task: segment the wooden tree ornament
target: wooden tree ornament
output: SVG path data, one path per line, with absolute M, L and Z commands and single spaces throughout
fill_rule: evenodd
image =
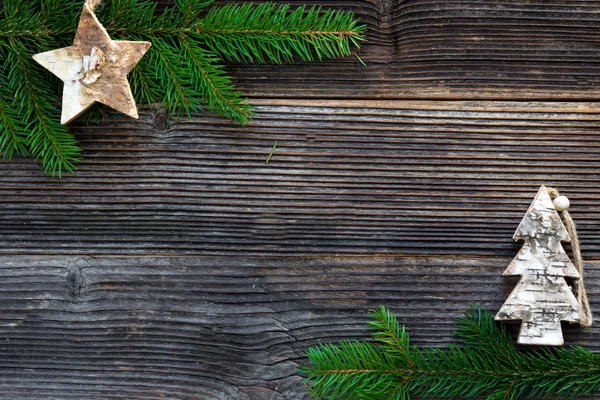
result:
M 521 275 L 521 278 L 496 316 L 495 320 L 522 320 L 518 343 L 533 345 L 552 345 L 559 346 L 564 344 L 560 321 L 579 322 L 580 314 L 578 301 L 565 281 L 565 277 L 580 278 L 579 273 L 563 249 L 561 241 L 570 241 L 569 235 L 555 207 L 545 186 L 542 186 L 514 234 L 513 239 L 526 241 L 521 249 L 504 273 L 504 276 Z
M 94 102 L 100 102 L 132 117 L 137 118 L 138 114 L 134 98 L 126 76 L 134 67 L 152 44 L 148 42 L 122 41 L 113 41 L 92 10 L 101 1 L 97 0 L 88 0 L 84 6 L 74 42 L 72 46 L 33 55 L 33 59 L 64 81 L 61 123 L 66 124 L 88 109 Z

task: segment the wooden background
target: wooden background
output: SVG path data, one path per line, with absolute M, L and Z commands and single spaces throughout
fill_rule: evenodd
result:
M 415 344 L 440 347 L 454 341 L 452 321 L 473 303 L 497 311 L 516 282 L 501 275 L 520 246 L 511 236 L 541 184 L 552 185 L 572 199 L 571 212 L 579 226 L 591 305 L 600 313 L 600 102 L 600 3 L 595 1 L 455 0 L 301 0 L 288 3 L 320 4 L 354 11 L 369 28 L 369 41 L 359 53 L 367 68 L 353 58 L 292 66 L 229 66 L 228 70 L 257 107 L 256 121 L 246 129 L 205 113 L 188 120 L 171 120 L 158 109 L 142 109 L 139 122 L 113 114 L 99 126 L 73 126 L 86 158 L 75 175 L 58 180 L 46 177 L 31 159 L 1 160 L 0 191 L 0 397 L 8 399 L 303 399 L 307 397 L 296 369 L 309 345 L 366 336 L 367 311 L 383 303 L 390 307 L 411 332 Z M 566 341 L 600 351 L 600 327 L 580 332 L 577 326 L 565 326 Z M 270 164 L 264 163 L 275 141 L 279 143 Z

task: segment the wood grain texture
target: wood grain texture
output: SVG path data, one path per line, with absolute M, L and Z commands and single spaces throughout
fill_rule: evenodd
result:
M 100 125 L 74 128 L 83 147 L 85 160 L 76 176 L 66 176 L 61 180 L 45 177 L 29 158 L 2 162 L 3 173 L 0 177 L 0 254 L 267 254 L 292 255 L 323 254 L 429 254 L 500 256 L 512 257 L 520 247 L 512 241 L 512 235 L 540 184 L 550 184 L 572 199 L 572 215 L 579 227 L 584 258 L 600 257 L 599 180 L 600 109 L 596 103 L 561 103 L 260 100 L 256 120 L 249 128 L 240 128 L 220 119 L 200 114 L 191 120 L 166 120 L 145 109 L 137 123 L 114 115 Z M 265 163 L 275 141 L 279 142 L 270 163 Z
M 413 343 L 422 346 L 443 346 L 453 341 L 453 321 L 471 304 L 479 304 L 493 311 L 498 309 L 514 284 L 501 273 L 511 258 L 352 257 L 285 258 L 281 257 L 51 257 L 3 256 L 0 272 L 0 344 L 0 387 L 3 399 L 95 399 L 116 398 L 139 399 L 307 399 L 295 368 L 306 361 L 303 355 L 306 348 L 321 343 L 368 336 L 366 311 L 381 304 L 389 306 L 411 333 Z M 576 325 L 563 325 L 567 344 L 581 344 L 600 352 L 598 325 L 582 333 Z M 597 300 L 600 289 L 600 262 L 588 262 L 585 266 L 589 273 L 588 286 L 592 300 Z M 593 307 L 598 313 L 598 301 L 593 301 Z
M 352 57 L 318 64 L 300 63 L 294 66 L 278 67 L 238 65 L 228 68 L 243 90 L 255 97 L 305 98 L 408 99 L 553 99 L 596 100 L 600 91 L 600 3 L 593 1 L 570 1 L 556 0 L 537 2 L 514 0 L 495 2 L 484 0 L 358 0 L 354 1 L 286 0 L 290 5 L 317 4 L 354 11 L 368 27 L 369 41 L 359 53 L 366 64 L 366 69 Z
M 293 400 L 307 398 L 295 371 L 308 345 L 366 336 L 366 311 L 383 303 L 396 312 L 417 345 L 442 346 L 454 341 L 452 321 L 472 303 L 497 311 L 517 281 L 501 275 L 521 246 L 510 239 L 540 184 L 553 185 L 572 200 L 571 214 L 579 226 L 591 307 L 599 313 L 600 271 L 600 163 L 599 43 L 600 5 L 595 1 L 375 0 L 286 0 L 290 5 L 317 4 L 354 11 L 369 28 L 369 41 L 359 53 L 367 68 L 354 58 L 288 66 L 227 66 L 235 81 L 258 107 L 255 122 L 245 129 L 205 113 L 188 120 L 174 120 L 158 109 L 141 109 L 139 122 L 110 114 L 101 125 L 73 125 L 86 157 L 76 175 L 57 180 L 45 176 L 30 158 L 0 163 L 0 399 L 196 399 Z M 599 327 L 580 332 L 577 326 L 563 325 L 566 341 L 600 352 Z M 265 162 L 276 140 L 278 144 L 270 163 Z

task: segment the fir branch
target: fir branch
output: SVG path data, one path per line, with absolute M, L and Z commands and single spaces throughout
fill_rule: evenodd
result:
M 4 74 L 0 74 L 0 151 L 5 159 L 11 159 L 16 154 L 27 154 L 25 127 L 12 99 L 13 94 L 9 88 L 8 82 Z M 6 59 L 6 51 L 0 47 L 0 58 Z
M 242 62 L 255 62 L 292 63 L 295 55 L 308 62 L 317 59 L 341 57 L 350 55 L 350 43 L 360 48 L 360 42 L 364 40 L 365 25 L 359 25 L 352 12 L 329 10 L 322 12 L 320 7 L 314 6 L 307 11 L 304 5 L 290 12 L 289 5 L 278 6 L 273 3 L 265 3 L 257 5 L 246 3 L 241 5 L 233 4 L 211 9 L 205 17 L 193 26 L 194 31 L 206 42 L 207 46 L 228 60 Z
M 2 153 L 3 157 L 10 160 L 15 154 L 27 154 L 27 150 L 25 144 L 25 127 L 21 124 L 19 116 L 11 105 L 7 100 L 5 96 L 0 95 L 0 153 Z M 0 80 L 0 85 L 4 84 Z
M 46 27 L 48 36 L 54 41 L 53 46 L 64 46 L 71 45 L 74 34 L 77 27 L 82 6 L 81 1 L 66 0 L 35 0 L 31 3 L 39 3 L 39 13 L 37 26 Z
M 14 93 L 16 109 L 26 127 L 27 134 L 26 141 L 30 153 L 41 162 L 47 174 L 60 176 L 63 170 L 73 172 L 75 163 L 79 161 L 80 150 L 75 139 L 59 121 L 55 106 L 56 102 L 51 81 L 43 70 L 32 61 L 31 56 L 24 43 L 18 41 L 10 37 L 6 60 L 8 88 Z
M 4 123 L 0 123 L 0 133 L 2 138 L 0 147 L 3 157 L 9 158 L 16 154 L 31 154 L 40 161 L 46 173 L 60 176 L 63 170 L 73 172 L 75 163 L 80 161 L 80 150 L 75 139 L 59 121 L 56 109 L 58 98 L 54 90 L 56 79 L 38 66 L 31 58 L 32 54 L 62 45 L 60 37 L 52 34 L 72 29 L 72 21 L 60 16 L 60 11 L 74 11 L 73 4 L 64 4 L 58 0 L 34 0 L 24 3 L 17 0 L 6 0 L 0 22 L 0 37 L 6 38 L 0 43 L 5 63 L 0 69 L 2 90 L 0 104 L 3 110 L 2 117 Z M 25 32 L 38 32 L 37 36 L 13 34 L 18 30 Z M 48 29 L 49 24 L 55 24 L 55 31 Z
M 46 0 L 29 0 L 25 2 L 18 0 L 5 0 L 3 6 L 0 10 L 0 40 L 10 38 L 23 38 L 36 41 L 43 48 L 43 42 L 52 42 L 52 44 L 64 43 L 72 41 L 82 5 L 82 1 Z
M 143 59 L 129 72 L 128 79 L 135 99 L 142 105 L 152 105 L 160 95 L 155 83 L 151 81 L 154 74 L 147 61 L 147 60 Z
M 200 14 L 203 10 L 214 2 L 214 0 L 205 0 L 201 1 L 195 0 L 175 0 L 175 6 L 178 11 L 178 13 L 176 17 L 179 22 L 181 27 L 185 28 L 189 28 L 191 24 L 192 24 L 199 20 Z
M 477 348 L 496 357 L 499 366 L 505 367 L 510 369 L 521 367 L 519 363 L 521 360 L 517 351 L 513 344 L 509 332 L 503 329 L 499 331 L 495 330 L 496 322 L 492 319 L 482 318 L 483 311 L 479 308 L 472 307 L 466 314 L 465 318 L 458 319 L 456 323 L 457 330 L 456 335 L 462 339 L 466 346 L 473 348 Z
M 197 93 L 201 93 L 204 101 L 208 104 L 209 108 L 221 116 L 227 117 L 244 125 L 250 121 L 251 113 L 251 106 L 243 101 L 246 100 L 241 97 L 241 93 L 236 91 L 230 79 L 225 73 L 222 67 L 215 64 L 220 60 L 200 47 L 195 46 L 184 36 L 180 39 L 185 54 L 192 64 L 190 69 L 193 75 L 194 88 Z
M 154 0 L 109 0 L 99 5 L 95 10 L 100 20 L 114 39 L 147 40 L 154 44 L 128 76 L 137 102 L 144 104 L 163 103 L 171 113 L 188 115 L 201 110 L 204 105 L 215 113 L 246 125 L 252 117 L 252 107 L 235 87 L 221 64 L 223 59 L 246 62 L 292 62 L 297 58 L 308 61 L 350 55 L 352 46 L 358 47 L 364 39 L 365 27 L 359 24 L 352 13 L 332 10 L 322 11 L 319 7 L 290 9 L 287 5 L 279 6 L 271 2 L 258 4 L 246 3 L 208 8 L 215 0 L 176 0 L 159 13 Z M 0 83 L 4 87 L 0 94 L 0 152 L 7 158 L 19 153 L 30 153 L 39 159 L 47 173 L 60 175 L 63 170 L 72 171 L 81 151 L 74 138 L 58 121 L 57 111 L 60 107 L 60 98 L 54 89 L 61 87 L 56 79 L 30 61 L 33 54 L 71 45 L 84 0 L 5 0 L 0 7 L 0 56 L 5 62 L 0 68 Z M 98 119 L 100 108 L 94 107 L 89 116 L 88 120 Z
M 400 359 L 404 359 L 408 366 L 414 367 L 414 362 L 411 358 L 411 353 L 409 336 L 404 327 L 400 327 L 397 321 L 396 316 L 383 306 L 379 309 L 370 313 L 372 320 L 368 325 L 373 331 L 374 338 L 388 345 L 390 350 L 390 352 L 398 354 Z
M 152 28 L 157 29 L 161 27 L 160 22 L 165 17 L 154 18 L 156 11 L 156 2 L 149 0 L 112 0 L 109 7 L 105 7 L 107 15 L 98 13 L 108 20 L 103 23 L 107 30 L 116 26 L 125 27 L 130 32 L 145 28 Z M 166 14 L 170 14 L 167 10 Z
M 192 85 L 192 72 L 187 68 L 181 68 L 187 61 L 184 57 L 177 42 L 177 38 L 173 38 L 168 42 L 164 40 L 160 41 L 155 41 L 152 46 L 146 54 L 147 59 L 149 63 L 155 66 L 154 75 L 153 79 L 158 83 L 158 93 L 164 99 L 167 110 L 172 113 L 178 113 L 182 112 L 189 115 L 194 111 L 199 109 L 201 104 Z
M 339 399 L 407 399 L 411 396 L 448 398 L 457 397 L 484 397 L 489 400 L 529 397 L 553 398 L 592 394 L 600 389 L 600 356 L 581 347 L 563 348 L 543 348 L 527 352 L 520 352 L 516 350 L 507 331 L 497 326 L 489 312 L 473 308 L 457 321 L 457 335 L 463 339 L 464 347 L 451 346 L 447 349 L 418 349 L 409 345 L 409 337 L 405 330 L 399 326 L 394 315 L 383 307 L 371 314 L 372 320 L 369 324 L 374 330 L 375 343 L 357 342 L 342 342 L 337 346 L 329 344 L 310 348 L 307 352 L 312 367 L 300 367 L 301 373 L 305 374 L 311 395 L 316 398 Z

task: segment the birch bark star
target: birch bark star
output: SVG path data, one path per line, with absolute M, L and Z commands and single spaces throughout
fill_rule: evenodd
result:
M 96 102 L 102 103 L 134 118 L 138 118 L 137 108 L 126 76 L 135 66 L 151 46 L 151 42 L 119 41 L 112 40 L 88 4 L 85 3 L 73 45 L 68 47 L 37 54 L 33 56 L 34 60 L 49 70 L 64 82 L 61 123 L 65 124 L 71 121 L 81 114 Z

